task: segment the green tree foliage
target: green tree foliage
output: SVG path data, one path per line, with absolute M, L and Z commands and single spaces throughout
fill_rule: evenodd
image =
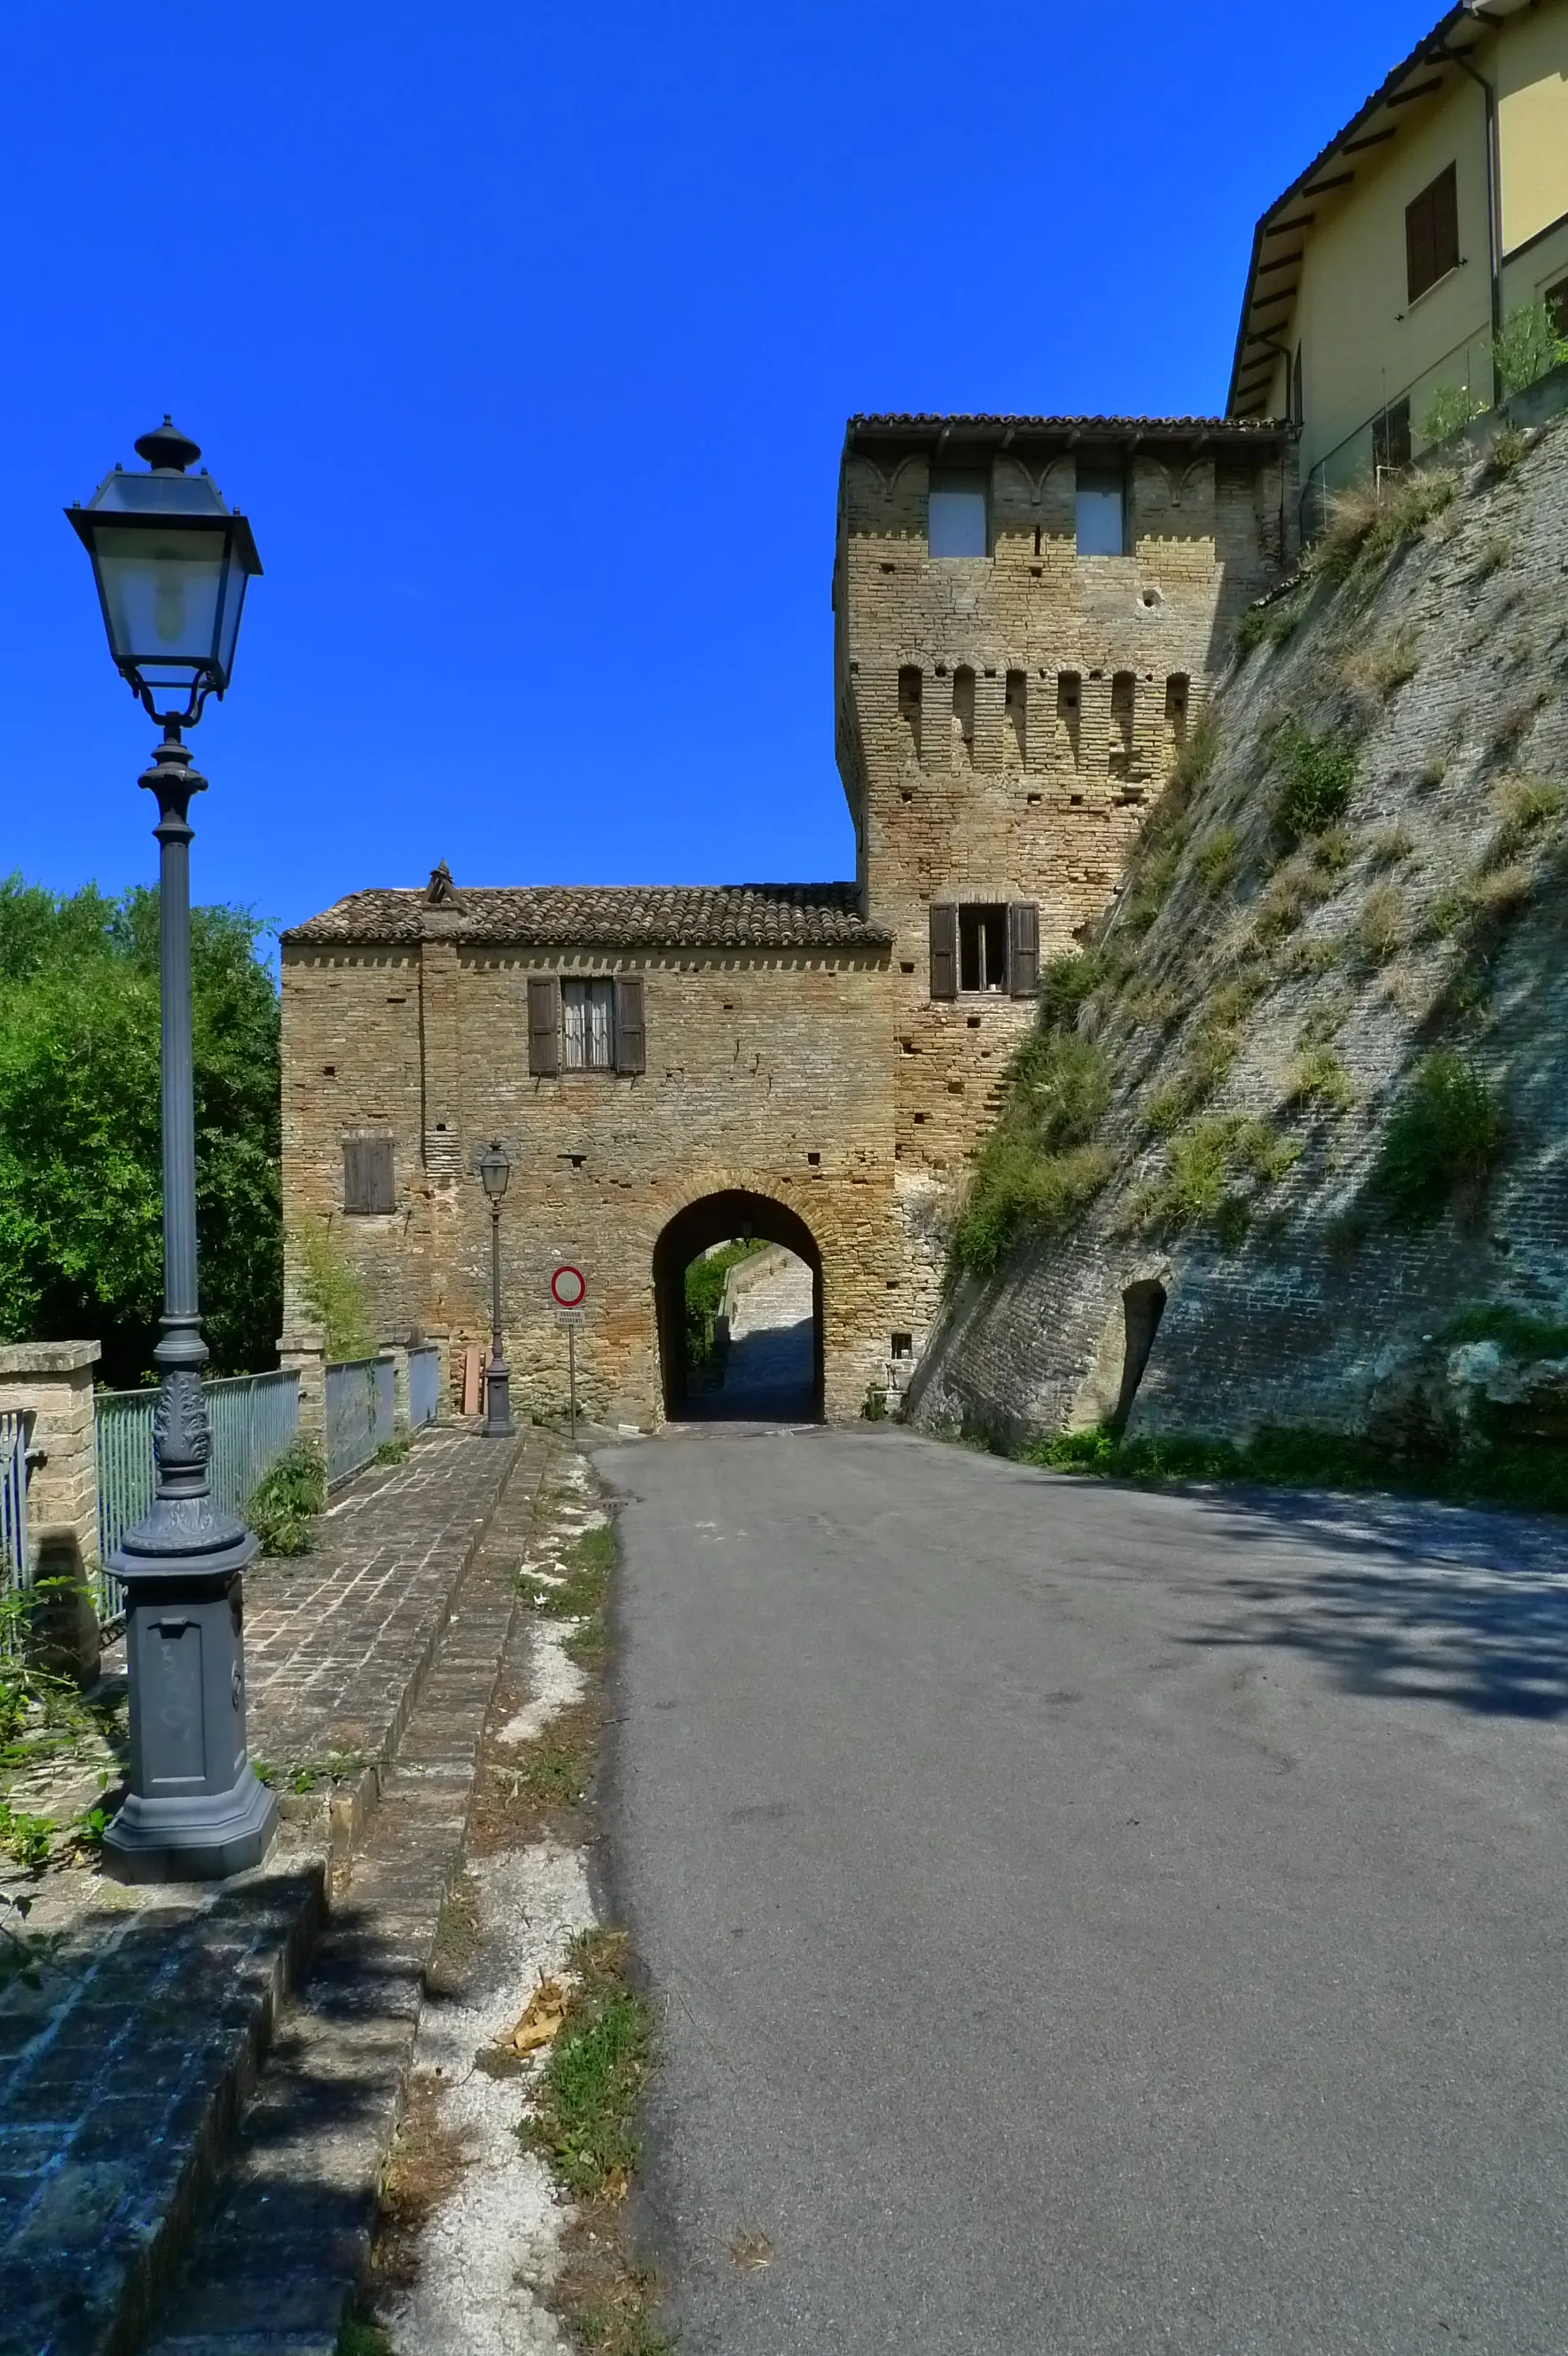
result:
M 156 890 L 136 887 L 116 901 L 91 887 L 59 896 L 14 876 L 0 882 L 0 1339 L 101 1339 L 104 1381 L 133 1385 L 150 1365 L 162 1293 L 158 916 Z M 212 906 L 193 911 L 194 1049 L 201 1301 L 214 1372 L 244 1372 L 273 1364 L 281 1315 L 282 1259 L 279 1174 L 279 1012 L 274 980 L 255 954 L 263 927 L 241 910 Z

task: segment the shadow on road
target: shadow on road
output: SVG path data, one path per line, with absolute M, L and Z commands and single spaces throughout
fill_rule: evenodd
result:
M 1263 1647 L 1296 1653 L 1328 1668 L 1342 1690 L 1362 1696 L 1440 1701 L 1475 1715 L 1552 1720 L 1568 1715 L 1568 1526 L 1387 1496 L 1367 1499 L 1252 1492 L 1208 1499 L 1216 1549 L 1245 1551 L 1252 1567 L 1222 1583 L 1240 1613 L 1186 1641 L 1224 1648 Z

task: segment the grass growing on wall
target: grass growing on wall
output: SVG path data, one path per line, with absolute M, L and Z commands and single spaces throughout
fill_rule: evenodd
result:
M 1440 1051 L 1424 1059 L 1386 1126 L 1372 1181 L 1396 1225 L 1414 1228 L 1433 1224 L 1457 1194 L 1479 1195 L 1499 1158 L 1506 1137 L 1506 1120 L 1501 1107 L 1486 1077 L 1464 1057 Z
M 1094 1139 L 1110 1096 L 1110 1066 L 1103 1048 L 1076 1035 L 1071 1025 L 1099 973 L 1090 958 L 1067 958 L 1049 965 L 1041 980 L 1040 1021 L 1014 1055 L 1007 1109 L 982 1148 L 951 1242 L 955 1267 L 976 1276 L 991 1272 L 1021 1232 L 1058 1229 L 1091 1201 L 1111 1173 L 1112 1157 Z

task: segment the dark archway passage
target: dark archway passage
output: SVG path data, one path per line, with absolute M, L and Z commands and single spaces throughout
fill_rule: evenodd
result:
M 1164 1285 L 1150 1278 L 1127 1286 L 1124 1293 L 1125 1350 L 1120 1394 L 1110 1423 L 1117 1435 L 1124 1431 L 1149 1357 L 1168 1298 Z
M 769 1196 L 731 1188 L 699 1199 L 677 1215 L 663 1230 L 655 1247 L 653 1269 L 665 1415 L 674 1421 L 695 1414 L 709 1417 L 741 1414 L 788 1420 L 820 1419 L 824 1408 L 823 1282 L 820 1253 L 811 1231 L 796 1213 Z M 686 1340 L 685 1273 L 691 1261 L 714 1245 L 747 1236 L 781 1246 L 806 1264 L 812 1278 L 812 1344 L 810 1381 L 773 1398 L 754 1398 L 739 1408 L 710 1394 L 698 1400 L 689 1391 Z

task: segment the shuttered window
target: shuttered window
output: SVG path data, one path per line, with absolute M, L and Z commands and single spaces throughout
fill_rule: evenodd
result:
M 530 977 L 528 987 L 528 1068 L 531 1075 L 555 1076 L 560 1070 L 560 1008 L 558 982 L 550 977 Z
M 610 979 L 588 980 L 564 980 L 561 984 L 563 1066 L 568 1070 L 613 1070 L 614 1066 L 614 984 Z
M 1459 263 L 1459 249 L 1456 166 L 1451 164 L 1406 208 L 1407 293 L 1412 303 Z
M 930 972 L 929 991 L 932 1000 L 950 1000 L 957 996 L 957 909 L 954 904 L 933 903 L 929 912 L 930 937 Z
M 1037 994 L 1039 984 L 1039 915 L 1037 904 L 1018 902 L 1008 905 L 1008 973 L 1009 995 L 1017 999 L 1031 999 Z
M 645 1049 L 643 979 L 639 976 L 622 976 L 615 980 L 613 1018 L 615 1070 L 622 1075 L 638 1075 L 645 1070 Z
M 359 1138 L 344 1141 L 344 1211 L 348 1215 L 386 1215 L 394 1211 L 394 1183 L 392 1141 L 384 1138 Z

